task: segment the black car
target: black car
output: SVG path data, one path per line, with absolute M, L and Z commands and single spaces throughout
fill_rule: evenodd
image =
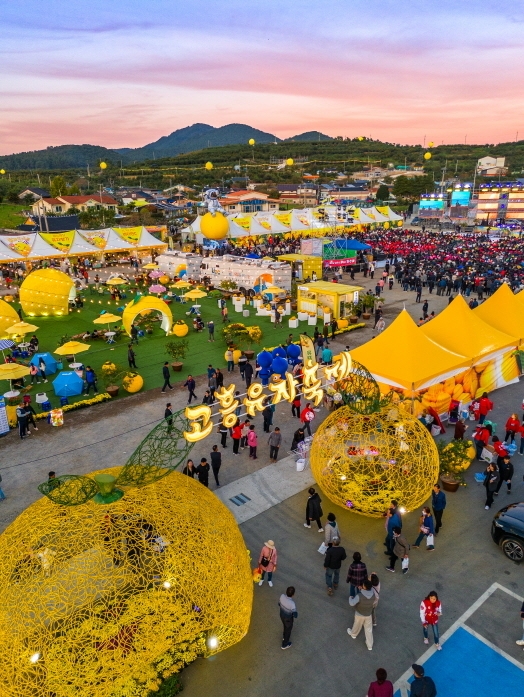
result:
M 491 534 L 494 541 L 500 546 L 507 557 L 513 561 L 520 562 L 524 559 L 524 502 L 521 502 L 508 505 L 500 510 L 494 517 L 491 529 Z

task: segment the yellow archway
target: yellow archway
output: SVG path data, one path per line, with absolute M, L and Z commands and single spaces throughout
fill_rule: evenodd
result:
M 0 299 L 0 339 L 7 338 L 12 338 L 7 333 L 7 329 L 17 323 L 20 319 L 16 310 L 8 303 Z
M 141 297 L 137 302 L 132 301 L 126 307 L 123 313 L 122 318 L 123 325 L 125 330 L 130 337 L 131 333 L 131 326 L 136 317 L 144 312 L 153 311 L 157 311 L 161 312 L 162 316 L 161 328 L 166 332 L 166 335 L 170 333 L 173 322 L 171 310 L 167 304 L 161 299 L 151 295 Z
M 20 287 L 20 301 L 23 311 L 31 317 L 40 316 L 60 316 L 68 314 L 69 301 L 71 290 L 74 286 L 73 280 L 66 274 L 56 269 L 47 268 L 37 270 L 29 274 Z

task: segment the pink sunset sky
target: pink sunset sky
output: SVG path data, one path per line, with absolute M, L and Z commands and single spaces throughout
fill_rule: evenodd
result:
M 352 137 L 362 135 L 397 143 L 445 142 L 492 143 L 524 138 L 524 40 L 524 5 L 506 9 L 484 0 L 475 3 L 419 0 L 333 0 L 329 2 L 284 0 L 231 0 L 175 2 L 171 0 L 84 1 L 22 0 L 4 4 L 0 10 L 1 44 L 0 155 L 70 143 L 87 143 L 115 147 L 138 147 L 197 121 L 219 126 L 234 122 L 248 124 L 283 138 L 308 130 Z

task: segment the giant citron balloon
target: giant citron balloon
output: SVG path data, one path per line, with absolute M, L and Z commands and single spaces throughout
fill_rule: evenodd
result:
M 395 499 L 408 510 L 412 510 L 424 503 L 438 478 L 439 470 L 439 457 L 433 438 L 419 420 L 394 406 L 388 405 L 372 413 L 358 414 L 348 406 L 341 407 L 328 416 L 316 431 L 311 450 L 311 468 L 316 481 L 330 500 L 344 508 L 370 516 L 380 517 L 387 508 L 391 499 Z
M 1 175 L 5 174 L 5 169 L 0 169 L 0 174 L 3 174 Z
M 224 239 L 227 235 L 229 228 L 229 224 L 227 218 L 222 213 L 218 212 L 213 215 L 209 212 L 200 219 L 200 229 L 202 233 L 207 239 L 216 240 Z
M 209 171 L 213 169 L 213 163 L 209 161 L 205 163 L 205 169 Z
M 249 138 L 249 142 L 248 140 L 249 145 L 254 146 L 255 144 L 255 139 L 251 138 L 250 140 Z
M 424 159 L 427 160 L 431 159 L 432 156 L 430 152 L 426 152 L 424 155 Z
M 292 166 L 294 164 L 294 160 L 292 158 L 288 158 L 286 161 L 286 163 L 288 166 Z
M 2 663 L 2 695 L 6 697 L 58 697 L 131 695 L 145 697 L 158 690 L 161 679 L 179 671 L 187 662 L 222 651 L 240 640 L 248 631 L 254 585 L 246 547 L 233 515 L 212 492 L 191 478 L 176 472 L 151 484 L 124 487 L 124 497 L 110 503 L 99 504 L 92 499 L 78 505 L 57 505 L 45 497 L 30 505 L 0 536 L 0 579 L 3 601 L 0 611 L 0 656 Z M 95 486 L 93 480 L 85 476 L 82 487 Z M 118 477 L 120 467 L 102 471 Z
M 101 162 L 100 165 L 99 165 L 102 170 L 105 170 L 107 167 L 107 163 L 103 162 Z
M 431 141 L 428 143 L 428 147 L 431 148 L 434 146 L 434 142 L 432 141 Z

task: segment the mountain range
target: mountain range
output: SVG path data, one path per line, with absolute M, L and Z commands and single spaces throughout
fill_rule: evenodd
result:
M 0 157 L 0 167 L 7 170 L 84 168 L 88 165 L 96 168 L 101 161 L 123 165 L 148 160 L 170 157 L 211 147 L 245 144 L 251 139 L 259 143 L 302 141 L 328 141 L 330 137 L 317 131 L 311 131 L 283 140 L 274 135 L 243 124 L 231 124 L 220 127 L 214 127 L 200 122 L 174 131 L 170 135 L 161 137 L 156 141 L 139 148 L 120 148 L 110 149 L 94 145 L 66 145 L 50 147 L 40 150 L 19 153 Z

